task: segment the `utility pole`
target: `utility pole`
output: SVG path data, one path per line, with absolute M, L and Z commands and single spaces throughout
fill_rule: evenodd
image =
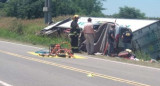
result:
M 51 9 L 51 0 L 45 0 L 45 3 L 43 8 L 44 16 L 44 20 L 45 24 L 48 24 L 52 22 Z

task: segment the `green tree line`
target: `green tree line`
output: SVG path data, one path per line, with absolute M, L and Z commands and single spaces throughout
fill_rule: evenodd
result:
M 120 8 L 119 13 L 111 15 L 114 17 L 117 18 L 127 18 L 134 19 L 135 18 L 142 19 L 146 18 L 145 15 L 145 13 L 142 13 L 140 10 L 133 7 L 123 6 L 125 7 L 120 7 L 119 10 Z
M 51 0 L 51 9 L 52 17 L 60 16 L 65 15 L 72 15 L 76 14 L 88 16 L 97 17 L 104 17 L 121 18 L 139 19 L 158 19 L 160 18 L 152 17 L 147 17 L 146 18 L 145 13 L 141 12 L 140 10 L 133 7 L 124 6 L 119 8 L 119 12 L 112 15 L 104 15 L 102 12 L 102 10 L 105 10 L 105 8 L 103 8 L 103 2 L 106 0 Z M 0 0 L 0 16 L 5 16 L 21 18 L 27 19 L 42 18 L 44 15 L 43 9 L 45 1 L 46 0 Z
M 104 8 L 102 6 L 102 1 L 105 1 L 103 0 L 51 0 L 51 12 L 53 17 L 59 16 L 62 15 L 71 15 L 78 14 L 90 16 L 103 16 L 102 10 L 104 10 Z M 43 14 L 43 9 L 45 1 L 46 0 L 1 0 L 0 3 L 0 16 L 7 16 L 20 18 L 31 19 L 35 18 L 39 18 L 43 17 L 44 13 Z

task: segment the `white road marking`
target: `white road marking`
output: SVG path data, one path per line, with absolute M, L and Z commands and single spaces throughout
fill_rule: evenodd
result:
M 5 82 L 1 81 L 0 80 L 0 85 L 5 86 L 14 86 L 12 85 L 11 85 Z
M 129 65 L 139 67 L 151 69 L 158 70 L 160 71 L 160 69 L 158 68 L 156 68 L 144 66 L 134 64 L 126 63 L 116 61 L 106 60 L 108 59 L 103 59 L 97 58 L 89 57 L 87 58 L 97 59 L 95 60 L 100 60 L 104 61 L 111 62 L 119 64 Z
M 40 49 L 44 49 L 45 48 L 41 48 L 29 45 L 22 44 L 18 43 L 14 43 L 6 41 L 0 41 L 1 42 L 12 44 L 23 46 L 28 47 Z
M 89 56 L 85 56 L 85 57 L 98 60 L 104 61 L 111 62 L 119 64 L 123 64 L 133 66 L 144 68 L 156 70 L 159 70 L 160 72 L 160 69 L 158 68 L 149 67 L 140 65 L 133 64 L 120 62 L 116 61 L 106 60 L 108 59 L 95 58 Z M 4 41 L 0 41 L 1 42 L 13 44 L 23 46 L 31 47 L 39 49 L 43 49 L 45 48 L 34 47 L 36 46 L 27 45 L 16 43 L 8 42 Z M 80 54 L 79 53 L 79 55 L 80 55 Z M 82 56 L 82 55 L 81 54 L 81 56 Z M 83 56 L 84 56 L 84 55 L 83 54 Z
M 126 63 L 116 61 L 106 60 L 108 59 L 95 58 L 88 56 L 84 56 L 91 59 L 94 59 L 103 61 L 115 63 L 120 64 L 134 66 L 144 68 L 156 70 L 160 71 L 160 69 L 158 68 L 150 67 L 139 65 L 134 64 Z M 85 55 L 81 55 L 79 54 L 77 55 L 83 56 Z

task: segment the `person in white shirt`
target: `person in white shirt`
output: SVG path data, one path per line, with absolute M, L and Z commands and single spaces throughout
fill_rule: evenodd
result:
M 92 20 L 91 18 L 88 18 L 88 22 L 84 27 L 84 28 L 83 32 L 86 40 L 85 39 L 86 43 L 86 47 L 88 55 L 94 55 L 94 39 L 95 33 L 93 28 L 93 24 L 92 23 L 91 24 Z

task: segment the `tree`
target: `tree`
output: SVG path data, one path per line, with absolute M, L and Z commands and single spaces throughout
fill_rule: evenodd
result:
M 113 17 L 122 18 L 129 18 L 134 19 L 134 18 L 138 19 L 142 19 L 145 18 L 145 14 L 144 13 L 140 13 L 142 12 L 138 9 L 134 9 L 136 8 L 132 7 L 124 6 L 126 7 L 121 7 L 119 8 L 120 10 L 118 14 L 114 14 Z
M 55 16 L 64 15 L 71 15 L 77 13 L 75 12 L 80 10 L 80 8 L 78 7 L 76 7 L 74 3 L 70 0 L 52 0 L 52 8 L 51 6 L 52 10 L 52 16 L 57 17 Z
M 0 2 L 4 3 L 8 0 L 0 0 Z
M 102 10 L 104 10 L 104 8 L 102 8 L 103 4 L 102 5 L 102 1 L 106 1 L 104 0 L 72 0 L 72 2 L 74 2 L 77 7 L 81 8 L 80 12 L 83 12 L 83 14 L 88 15 L 93 15 L 93 13 L 96 14 L 94 13 L 99 14 L 101 15 L 102 14 Z
M 51 12 L 53 17 L 59 16 L 62 15 L 71 15 L 78 14 L 90 16 L 101 16 L 104 14 L 101 11 L 103 10 L 102 5 L 104 4 L 100 3 L 105 0 L 51 0 Z M 43 17 L 44 13 L 43 11 L 44 3 L 45 0 L 8 0 L 6 4 L 5 2 L 5 8 L 4 6 L 5 11 L 7 14 L 7 16 L 15 17 L 20 18 L 24 18 L 28 19 L 37 18 Z
M 105 9 L 103 8 L 102 7 L 103 4 L 100 2 L 105 0 L 52 0 L 52 14 L 53 16 L 62 15 L 71 15 L 76 14 L 89 15 L 93 15 L 93 13 L 97 15 L 97 16 L 100 15 L 100 16 L 104 13 L 100 12 Z
M 5 9 L 7 13 L 7 16 L 15 17 L 20 18 L 28 18 L 26 19 L 36 18 L 43 17 L 43 13 L 42 9 L 44 5 L 44 0 L 10 0 L 10 2 L 9 0 L 7 4 L 6 2 Z
M 5 16 L 5 12 L 3 8 L 4 8 L 4 3 L 0 2 L 0 17 L 3 16 Z

